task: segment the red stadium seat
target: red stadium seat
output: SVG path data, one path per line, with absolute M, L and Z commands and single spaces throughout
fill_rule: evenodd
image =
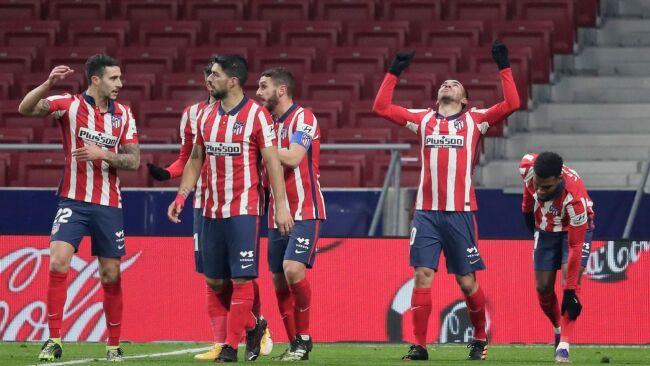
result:
M 0 142 L 5 143 L 30 143 L 34 141 L 34 129 L 26 127 L 24 128 L 0 128 Z
M 461 47 L 413 47 L 412 49 L 416 51 L 416 54 L 411 63 L 406 71 L 408 73 L 434 73 L 440 75 L 452 75 L 460 70 L 461 51 Z
M 50 127 L 42 129 L 42 130 L 40 142 L 43 143 L 62 143 L 63 139 L 62 138 L 62 133 L 61 128 L 57 127 Z
M 368 129 L 383 128 L 387 128 L 393 131 L 400 127 L 390 122 L 372 111 L 374 101 L 360 101 L 356 102 L 350 102 L 348 109 L 347 121 L 346 124 L 340 127 L 350 127 Z M 409 101 L 406 102 L 402 101 L 393 101 L 393 103 L 407 108 L 410 108 L 413 104 Z
M 208 93 L 205 86 L 205 80 L 202 74 L 194 73 L 176 73 L 174 74 L 168 74 L 164 75 L 160 78 L 161 98 L 168 100 L 175 100 L 183 102 L 187 105 L 191 105 L 203 99 L 207 98 Z
M 386 47 L 390 49 L 391 53 L 404 48 L 406 36 L 409 26 L 407 21 L 378 21 L 376 22 L 366 22 L 349 24 L 347 30 L 347 45 L 352 46 L 375 47 Z
M 577 21 L 577 25 L 581 27 L 595 27 L 597 24 L 597 19 L 599 15 L 599 0 L 576 0 L 574 4 Z
M 362 177 L 364 172 L 365 160 L 365 155 L 361 154 L 355 154 L 346 152 L 345 154 L 322 152 L 320 159 L 320 183 L 322 188 L 339 187 L 362 187 Z
M 33 71 L 33 66 L 36 55 L 36 50 L 31 47 L 0 47 L 0 72 L 5 73 L 12 73 L 18 75 L 22 73 Z
M 82 71 L 78 71 L 69 75 L 64 79 L 59 81 L 55 84 L 47 91 L 46 96 L 65 94 L 67 93 L 72 94 L 78 94 L 85 90 L 82 85 L 85 85 L 85 73 Z M 19 91 L 21 95 L 25 95 L 30 91 L 40 85 L 47 80 L 49 74 L 41 73 L 36 73 L 32 74 L 25 74 L 21 76 L 20 88 Z
M 106 48 L 100 46 L 98 47 L 51 47 L 45 48 L 43 53 L 44 61 L 44 72 L 48 72 L 57 65 L 66 65 L 73 69 L 77 73 L 83 75 L 85 72 L 85 64 L 87 59 L 91 56 L 101 53 L 106 53 Z M 47 75 L 43 75 L 45 78 Z
M 159 144 L 169 144 L 176 143 L 180 142 L 179 128 L 177 127 L 176 129 L 172 128 L 138 128 L 138 138 L 140 143 Z M 180 124 L 180 114 L 179 116 L 179 126 Z
M 183 48 L 196 46 L 198 37 L 201 32 L 201 23 L 197 21 L 149 21 L 138 24 L 139 32 L 139 44 L 143 46 L 156 47 L 176 47 Z
M 552 41 L 553 23 L 549 21 L 512 21 L 494 25 L 493 33 L 493 37 L 501 40 L 510 47 L 531 47 L 533 54 L 531 65 L 531 75 L 533 83 L 549 83 L 549 74 L 552 69 Z
M 107 21 L 85 20 L 80 20 L 69 23 L 68 27 L 68 44 L 74 46 L 95 47 L 99 46 L 112 48 L 123 47 L 127 44 L 126 35 L 129 34 L 130 24 L 128 21 L 113 20 Z
M 239 47 L 247 47 L 251 48 L 260 47 L 266 47 L 268 44 L 268 36 L 271 31 L 271 22 L 267 21 L 217 21 L 209 23 L 208 31 L 209 44 L 218 47 L 224 46 Z
M 400 177 L 400 187 L 418 187 L 420 182 L 421 164 L 419 157 L 414 157 L 402 156 L 400 163 L 401 172 Z M 391 159 L 391 156 L 379 156 L 374 159 L 374 165 L 372 169 L 373 173 L 373 179 L 365 186 L 380 187 L 384 184 L 385 175 L 387 174 Z M 408 132 L 413 136 L 417 137 L 414 133 Z
M 303 100 L 298 103 L 303 107 L 311 110 L 314 114 L 320 127 L 322 136 L 326 142 L 327 133 L 330 129 L 342 126 L 340 120 L 343 108 L 343 103 L 339 101 Z
M 391 129 L 387 128 L 375 128 L 371 129 L 363 128 L 341 128 L 328 130 L 327 143 L 348 144 L 383 144 L 391 142 Z M 384 155 L 386 151 L 366 150 L 364 151 L 357 151 L 356 154 L 365 154 L 367 162 L 371 162 L 377 156 Z M 370 170 L 368 169 L 363 173 L 366 178 L 370 178 Z M 370 169 L 370 166 L 365 167 Z
M 14 74 L 10 73 L 0 73 L 0 99 L 5 100 L 10 99 L 12 93 L 11 93 L 14 83 Z M 18 95 L 15 97 L 19 97 Z
M 147 152 L 140 155 L 140 164 L 139 169 L 134 171 L 126 170 L 118 170 L 118 175 L 121 187 L 147 187 L 151 185 L 147 167 L 147 163 L 154 163 L 155 155 L 152 153 Z
M 467 21 L 476 20 L 483 21 L 484 26 L 483 31 L 480 35 L 480 41 L 484 43 L 489 43 L 492 41 L 491 36 L 491 27 L 494 22 L 502 22 L 508 19 L 508 6 L 509 0 L 456 0 L 449 3 L 449 14 L 448 19 L 453 19 L 461 21 Z
M 197 48 L 189 48 L 184 53 L 185 57 L 184 64 L 184 68 L 185 72 L 196 72 L 202 75 L 203 69 L 207 64 L 207 63 L 213 59 L 216 54 L 239 54 L 248 60 L 248 49 L 244 47 L 199 47 Z
M 420 43 L 423 46 L 448 47 L 474 47 L 479 45 L 482 34 L 484 30 L 484 26 L 482 21 L 441 21 L 430 24 L 423 25 Z
M 179 153 L 178 151 L 174 152 L 156 152 L 154 157 L 155 161 L 155 164 L 161 167 L 166 167 L 175 162 L 178 157 Z M 177 188 L 180 184 L 180 178 L 174 178 L 164 181 L 158 181 L 152 179 L 153 187 L 173 187 Z
M 136 101 L 149 100 L 153 98 L 153 86 L 156 80 L 155 74 L 137 73 L 131 73 L 123 75 L 122 79 L 123 85 L 119 93 L 119 101 Z
M 302 82 L 302 98 L 307 99 L 337 100 L 350 101 L 359 100 L 364 83 L 364 76 L 361 74 L 306 74 Z
M 177 136 L 180 132 L 180 123 L 183 111 L 189 105 L 185 103 L 173 100 L 168 100 L 166 101 L 144 101 L 140 103 L 139 110 L 135 112 L 139 113 L 138 122 L 138 126 L 142 126 L 158 128 L 164 128 L 175 129 Z
M 481 100 L 487 103 L 488 107 L 493 105 L 503 100 L 503 95 L 501 89 L 501 83 L 498 73 L 486 74 L 488 73 L 457 73 L 454 78 L 461 82 L 468 92 L 470 100 L 475 99 Z
M 103 0 L 86 0 L 82 1 L 78 0 L 49 0 L 48 3 L 49 7 L 48 18 L 66 21 L 75 21 L 81 19 L 94 19 L 98 20 L 102 19 L 106 19 L 107 9 L 106 7 L 107 1 Z
M 161 20 L 174 20 L 178 19 L 178 9 L 180 1 L 176 0 L 120 0 L 121 5 L 120 10 L 122 18 L 137 22 L 154 19 Z
M 375 7 L 376 5 L 374 0 L 320 0 L 316 2 L 316 19 L 327 20 L 350 21 L 357 21 L 361 22 L 366 21 L 371 21 L 376 19 L 375 12 Z
M 65 155 L 59 152 L 54 153 L 50 152 L 21 152 L 17 161 L 18 169 L 17 177 L 13 182 L 12 186 L 45 187 L 57 187 L 62 179 L 65 163 Z
M 554 25 L 553 32 L 553 49 L 553 53 L 572 54 L 574 50 L 574 46 L 576 35 L 576 19 L 574 11 L 574 0 L 547 0 L 543 1 L 533 0 L 521 0 L 516 2 L 518 18 L 522 20 L 545 20 L 552 21 Z
M 288 20 L 309 20 L 310 18 L 309 14 L 310 2 L 309 0 L 251 0 L 251 19 L 282 22 Z
M 339 48 L 333 48 L 328 50 L 326 56 L 326 71 L 332 73 L 353 73 L 366 74 L 367 77 L 385 73 L 387 68 L 386 64 L 386 60 L 388 56 L 388 49 L 380 47 L 343 47 Z
M 7 21 L 19 19 L 26 20 L 38 20 L 42 18 L 42 9 L 40 0 L 25 0 L 21 1 L 4 1 L 0 2 L 0 21 Z
M 185 19 L 207 21 L 223 20 L 228 21 L 245 19 L 245 2 L 240 0 L 221 0 L 217 1 L 213 0 L 194 0 L 190 1 L 185 1 Z
M 26 22 L 23 20 L 12 20 L 0 22 L 0 46 L 33 47 L 39 47 L 54 46 L 57 38 L 56 36 L 59 31 L 60 27 L 59 21 L 36 21 Z
M 410 32 L 407 36 L 407 40 L 409 44 L 415 44 L 420 41 L 421 29 L 423 25 L 441 19 L 441 6 L 442 0 L 386 0 L 382 2 L 384 7 L 382 19 L 387 20 L 404 21 L 408 21 L 410 25 Z
M 21 101 L 20 98 L 16 100 L 7 100 L 0 103 L 0 127 L 21 128 L 33 128 L 37 130 L 42 128 L 54 126 L 54 122 L 52 118 L 48 117 L 26 117 L 21 115 L 18 111 L 18 107 Z
M 131 47 L 127 48 L 122 48 L 117 50 L 117 58 L 120 62 L 122 67 L 122 72 L 126 75 L 130 73 L 147 73 L 160 74 L 173 72 L 174 65 L 174 61 L 177 57 L 178 50 L 175 48 L 151 47 Z
M 312 47 L 274 47 L 270 48 L 261 48 L 256 51 L 252 67 L 252 71 L 261 72 L 272 67 L 284 67 L 293 73 L 295 78 L 299 78 L 306 73 L 310 73 L 314 71 L 314 64 L 316 57 L 316 49 Z
M 8 172 L 9 158 L 3 158 L 1 153 L 0 155 L 0 186 L 4 187 L 9 186 L 7 176 L 8 178 Z
M 435 100 L 437 95 L 437 79 L 436 74 L 405 73 L 399 78 L 393 96 L 393 101 L 409 101 L 417 108 L 422 105 L 427 105 L 432 104 L 432 100 Z M 376 75 L 374 82 L 374 94 L 376 94 L 385 76 L 386 75 Z
M 342 24 L 337 21 L 288 21 L 281 24 L 280 33 L 280 44 L 289 47 L 314 47 L 318 49 L 325 49 L 339 46 L 339 38 L 342 28 Z

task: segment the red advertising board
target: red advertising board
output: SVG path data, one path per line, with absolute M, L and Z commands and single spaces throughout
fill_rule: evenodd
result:
M 351 341 L 412 341 L 409 306 L 412 283 L 412 270 L 408 265 L 408 239 L 332 239 L 324 238 L 319 241 L 315 269 L 309 272 L 313 292 L 312 327 L 313 338 L 320 342 Z M 128 237 L 127 252 L 122 264 L 124 299 L 123 338 L 134 341 L 179 340 L 211 341 L 210 329 L 206 311 L 203 278 L 193 270 L 193 245 L 190 238 L 151 237 Z M 583 285 L 581 298 L 584 308 L 575 330 L 574 343 L 642 344 L 650 341 L 650 314 L 646 310 L 650 305 L 650 242 L 595 242 Z M 552 328 L 537 304 L 532 267 L 532 241 L 484 240 L 478 246 L 488 268 L 477 276 L 486 294 L 491 343 L 549 343 L 552 338 Z M 0 236 L 0 340 L 41 340 L 47 336 L 45 305 L 48 264 L 48 236 Z M 95 259 L 90 256 L 90 244 L 86 239 L 72 261 L 64 323 L 64 339 L 95 341 L 106 339 L 101 292 Z M 447 275 L 443 260 L 432 289 L 433 310 L 429 326 L 429 342 L 464 342 L 472 331 L 461 294 L 452 276 Z M 263 314 L 267 318 L 276 341 L 287 341 L 277 309 L 265 255 L 267 242 L 263 239 L 260 283 Z

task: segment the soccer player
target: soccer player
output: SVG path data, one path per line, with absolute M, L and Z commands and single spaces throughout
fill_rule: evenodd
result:
M 180 124 L 181 148 L 178 159 L 165 168 L 149 163 L 147 165 L 150 175 L 158 181 L 164 181 L 182 176 L 184 167 L 190 155 L 197 129 L 197 116 L 206 106 L 214 104 L 217 100 L 210 94 L 213 89 L 207 79 L 212 72 L 213 61 L 204 66 L 203 72 L 206 80 L 205 85 L 209 96 L 204 100 L 185 108 L 183 112 Z M 215 342 L 212 348 L 206 352 L 195 355 L 195 359 L 212 361 L 219 355 L 227 334 L 226 319 L 232 293 L 232 287 L 228 286 L 224 291 L 218 294 L 213 291 L 211 287 L 206 284 L 207 311 L 209 316 Z M 200 246 L 200 234 L 203 223 L 202 209 L 203 205 L 203 189 L 204 173 L 203 171 L 197 182 L 194 193 L 193 226 L 193 233 L 195 268 L 196 272 L 203 274 L 202 256 Z M 273 345 L 269 329 L 266 328 L 262 341 L 260 353 L 265 356 L 271 353 Z M 256 317 L 261 318 L 259 296 L 256 295 L 252 310 Z M 257 282 L 254 283 L 256 294 L 258 293 Z
M 245 360 L 256 360 L 260 353 L 260 345 L 267 321 L 256 319 L 251 313 L 255 296 L 253 280 L 258 275 L 259 237 L 258 224 L 263 208 L 263 198 L 259 173 L 262 159 L 265 163 L 274 197 L 281 202 L 286 201 L 282 168 L 277 152 L 273 122 L 268 111 L 244 95 L 243 88 L 248 76 L 247 61 L 239 55 L 222 55 L 215 58 L 208 81 L 214 89 L 210 92 L 217 102 L 204 108 L 199 117 L 198 127 L 191 155 L 184 169 L 177 197 L 168 207 L 168 216 L 172 222 L 177 223 L 186 198 L 195 186 L 201 173 L 202 165 L 206 164 L 206 185 L 203 212 L 204 219 L 201 231 L 201 246 L 203 258 L 203 269 L 207 284 L 219 295 L 231 281 L 233 289 L 227 319 L 227 333 L 226 340 L 215 362 L 237 362 L 237 347 L 243 331 L 247 331 Z M 286 206 L 277 209 L 275 217 L 278 226 L 283 234 L 291 233 L 293 222 Z
M 530 153 L 523 157 L 519 168 L 524 182 L 522 208 L 527 226 L 534 232 L 534 264 L 537 294 L 541 308 L 553 325 L 555 333 L 555 362 L 569 363 L 569 342 L 572 335 L 575 322 L 581 311 L 582 306 L 578 298 L 580 291 L 580 281 L 589 257 L 594 225 L 594 217 L 593 204 L 581 179 L 575 171 L 564 165 L 561 156 L 552 152 L 544 152 L 538 155 Z M 557 270 L 562 266 L 566 268 L 566 278 L 563 282 L 564 291 L 561 308 L 554 290 Z
M 50 241 L 50 267 L 47 297 L 47 309 L 49 336 L 42 348 L 38 358 L 43 361 L 51 361 L 62 356 L 61 329 L 67 292 L 66 282 L 71 261 L 84 235 L 90 234 L 93 255 L 98 257 L 100 279 L 104 292 L 103 304 L 108 332 L 106 355 L 108 361 L 122 361 L 123 353 L 119 343 L 122 318 L 122 295 L 120 271 L 120 259 L 125 253 L 125 242 L 121 204 L 120 183 L 117 173 L 118 169 L 137 170 L 141 161 L 135 121 L 129 107 L 115 101 L 122 86 L 120 67 L 116 60 L 106 55 L 98 54 L 89 58 L 86 63 L 86 76 L 89 84 L 86 91 L 78 95 L 64 94 L 44 98 L 51 87 L 75 71 L 64 64 L 54 67 L 46 81 L 28 93 L 19 105 L 19 113 L 28 116 L 44 116 L 52 114 L 61 127 L 66 164 L 63 178 L 58 190 L 59 201 L 58 210 L 53 223 Z
M 311 287 L 306 276 L 306 268 L 312 268 L 316 253 L 315 249 L 319 234 L 320 222 L 326 218 L 324 203 L 319 181 L 320 130 L 316 118 L 310 110 L 301 107 L 293 101 L 295 81 L 291 72 L 283 68 L 272 68 L 262 72 L 258 84 L 257 97 L 275 118 L 280 160 L 285 168 L 284 177 L 290 213 L 295 221 L 294 230 L 288 235 L 281 234 L 274 221 L 274 215 L 277 209 L 276 201 L 271 194 L 269 208 L 269 233 L 268 260 L 276 291 L 278 305 L 288 337 L 291 343 L 289 348 L 279 359 L 287 361 L 308 360 L 312 345 L 309 329 L 311 298 Z
M 431 312 L 431 287 L 438 264 L 441 250 L 445 255 L 449 274 L 453 273 L 464 295 L 470 319 L 474 327 L 473 339 L 469 345 L 470 351 L 468 360 L 485 360 L 487 355 L 487 343 L 485 305 L 485 296 L 476 279 L 475 272 L 485 268 L 477 247 L 477 233 L 474 213 L 477 207 L 471 176 L 474 164 L 478 159 L 479 140 L 489 128 L 500 122 L 519 107 L 519 99 L 509 64 L 507 46 L 495 40 L 492 47 L 492 56 L 499 70 L 505 100 L 487 109 L 463 111 L 468 102 L 468 92 L 459 81 L 451 79 L 443 82 L 439 90 L 435 109 L 410 110 L 391 103 L 393 92 L 399 76 L 409 65 L 416 52 L 399 52 L 392 63 L 374 101 L 373 112 L 416 133 L 420 138 L 422 167 L 410 240 L 410 264 L 414 269 L 415 286 L 413 290 L 411 307 L 416 344 L 411 346 L 404 360 L 428 360 L 426 345 L 428 320 Z

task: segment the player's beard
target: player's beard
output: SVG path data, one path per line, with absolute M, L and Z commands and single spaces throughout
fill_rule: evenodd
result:
M 274 94 L 275 95 L 273 95 L 265 101 L 265 107 L 266 107 L 268 111 L 273 112 L 277 106 L 279 102 L 279 100 L 278 96 Z
M 441 104 L 449 104 L 453 102 L 454 102 L 453 97 L 448 95 L 444 95 L 440 97 L 438 101 L 440 105 Z
M 226 98 L 228 94 L 226 90 L 221 90 L 215 89 L 210 92 L 211 96 L 217 100 L 222 100 Z

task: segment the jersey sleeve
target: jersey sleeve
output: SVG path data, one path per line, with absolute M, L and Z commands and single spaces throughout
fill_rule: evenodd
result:
M 568 245 L 569 254 L 567 264 L 567 274 L 566 289 L 576 289 L 577 283 L 579 277 L 580 267 L 581 252 L 585 237 L 588 221 L 587 204 L 586 200 L 582 194 L 577 193 L 568 203 L 565 207 L 569 222 L 568 229 Z
M 398 79 L 394 74 L 387 73 L 383 81 L 375 98 L 373 106 L 373 112 L 384 118 L 394 123 L 407 128 L 416 134 L 419 133 L 419 127 L 423 117 L 431 110 L 427 109 L 412 110 L 396 105 L 392 104 L 392 100 L 396 84 Z
M 60 95 L 49 96 L 45 99 L 48 103 L 51 115 L 58 120 L 65 114 L 69 108 L 74 98 L 71 94 L 64 94 Z
M 178 158 L 166 168 L 172 178 L 180 177 L 189 158 L 193 146 L 194 136 L 192 129 L 192 124 L 197 122 L 195 121 L 191 121 L 192 117 L 191 112 L 191 107 L 187 107 L 183 112 L 180 125 L 181 146 Z
M 253 132 L 253 138 L 257 144 L 260 150 L 269 147 L 277 146 L 277 141 L 275 129 L 273 120 L 270 114 L 266 108 L 260 107 L 258 112 L 256 114 L 255 122 L 255 126 Z
M 534 199 L 533 194 L 530 189 L 528 183 L 524 182 L 523 189 L 522 200 L 522 204 L 521 208 L 522 212 L 526 213 L 527 212 L 533 212 L 534 208 Z
M 125 125 L 122 138 L 120 140 L 120 145 L 124 145 L 138 143 L 138 137 L 137 133 L 136 122 L 134 118 L 131 110 L 128 106 L 124 106 L 126 119 Z
M 206 112 L 206 108 L 202 108 L 197 114 L 196 129 L 196 131 L 193 136 L 193 144 L 202 146 L 204 145 L 203 132 L 203 124 L 205 117 Z
M 485 134 L 490 127 L 502 121 L 520 107 L 520 100 L 513 77 L 511 68 L 500 70 L 500 76 L 504 99 L 502 102 L 498 103 L 486 110 L 476 110 L 472 111 L 474 115 L 478 117 L 477 126 L 482 134 Z
M 303 109 L 303 111 L 296 117 L 297 119 L 290 142 L 291 144 L 296 143 L 300 145 L 307 150 L 309 150 L 313 140 L 320 138 L 319 133 L 317 133 L 318 127 L 316 117 L 310 111 Z

